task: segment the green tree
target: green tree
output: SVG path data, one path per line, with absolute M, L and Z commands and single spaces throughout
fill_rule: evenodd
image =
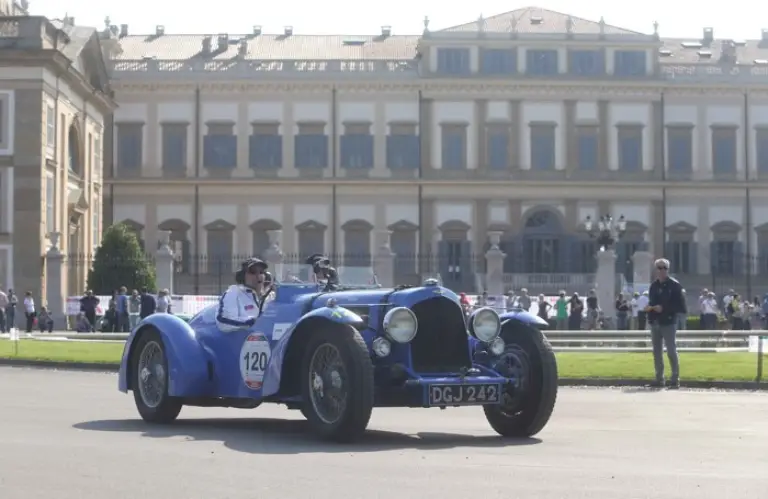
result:
M 88 287 L 97 295 L 109 295 L 124 285 L 128 290 L 146 288 L 154 291 L 156 287 L 156 279 L 154 263 L 147 256 L 142 249 L 134 232 L 122 223 L 110 227 L 104 232 L 102 241 L 96 252 L 92 267 L 88 276 Z

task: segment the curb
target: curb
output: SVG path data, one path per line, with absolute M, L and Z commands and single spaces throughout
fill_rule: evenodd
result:
M 75 371 L 115 373 L 119 371 L 120 364 L 98 363 L 65 362 L 19 359 L 0 358 L 0 366 L 23 367 Z M 600 387 L 604 388 L 617 387 L 645 387 L 649 386 L 649 380 L 625 379 L 581 378 L 560 378 L 558 385 L 565 387 Z M 710 389 L 756 391 L 768 391 L 768 383 L 757 384 L 753 381 L 681 381 L 680 388 L 699 389 Z
M 0 366 L 23 367 L 61 370 L 76 371 L 103 372 L 118 373 L 120 364 L 100 363 L 72 362 L 63 362 L 40 360 L 19 359 L 5 358 L 0 358 Z

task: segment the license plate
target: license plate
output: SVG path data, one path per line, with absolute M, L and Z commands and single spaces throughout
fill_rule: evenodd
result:
M 462 385 L 433 385 L 429 386 L 429 406 L 457 405 L 476 405 L 500 403 L 500 385 L 496 384 L 464 384 Z

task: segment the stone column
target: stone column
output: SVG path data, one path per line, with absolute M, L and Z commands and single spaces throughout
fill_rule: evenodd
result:
M 46 303 L 54 325 L 54 330 L 67 330 L 66 302 L 66 294 L 64 293 L 63 278 L 65 258 L 64 254 L 60 250 L 59 245 L 60 233 L 54 232 L 49 235 L 51 243 L 51 247 L 46 254 Z
M 158 234 L 159 243 L 155 258 L 156 270 L 156 279 L 157 291 L 165 289 L 168 289 L 171 295 L 174 293 L 173 286 L 174 255 L 169 243 L 170 239 L 170 232 L 161 230 Z
M 490 247 L 485 256 L 487 265 L 485 289 L 489 296 L 499 296 L 503 295 L 504 288 L 503 277 L 503 265 L 506 254 L 502 252 L 499 246 L 502 232 L 489 232 Z
M 608 249 L 597 252 L 597 270 L 595 283 L 595 287 L 599 305 L 603 312 L 605 318 L 615 318 L 615 309 L 614 304 L 616 297 L 616 273 L 615 266 L 617 257 L 614 249 Z
M 395 283 L 394 268 L 394 260 L 395 256 L 390 247 L 391 231 L 377 231 L 375 236 L 376 246 L 376 253 L 374 256 L 374 272 L 378 280 L 382 287 L 389 288 L 394 287 Z
M 632 255 L 633 267 L 633 280 L 635 291 L 643 291 L 649 287 L 652 277 L 652 266 L 654 259 L 653 255 L 649 252 L 645 251 L 637 251 Z
M 271 272 L 274 278 L 280 280 L 284 279 L 283 259 L 284 255 L 282 249 L 282 230 L 272 230 L 267 232 L 269 238 L 270 244 L 269 248 L 265 251 L 264 256 L 271 269 Z

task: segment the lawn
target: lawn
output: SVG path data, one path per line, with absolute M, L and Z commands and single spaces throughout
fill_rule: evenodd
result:
M 653 379 L 653 361 L 650 353 L 586 353 L 569 352 L 557 354 L 560 378 L 569 378 Z M 694 381 L 751 381 L 755 379 L 756 373 L 757 355 L 750 353 L 682 353 L 680 357 L 682 379 Z M 123 343 L 62 342 L 22 340 L 19 346 L 18 358 L 25 359 L 72 362 L 105 363 L 119 363 L 123 349 Z M 0 340 L 0 358 L 14 358 L 13 344 L 6 340 Z

